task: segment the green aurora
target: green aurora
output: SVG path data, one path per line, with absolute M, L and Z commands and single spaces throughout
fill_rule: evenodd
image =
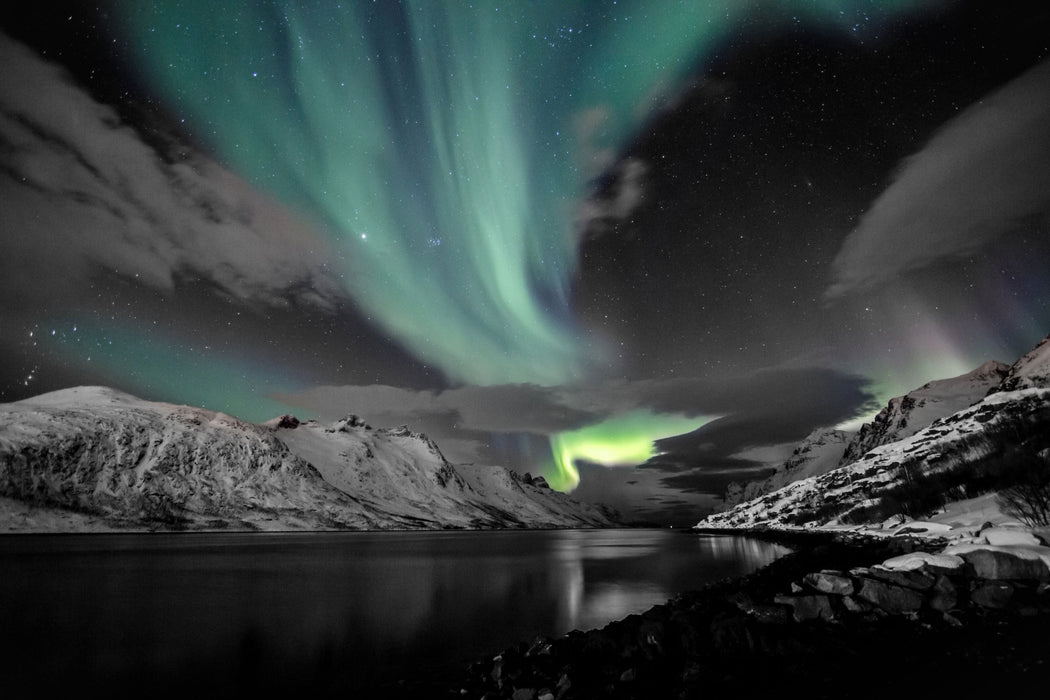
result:
M 608 173 L 645 121 L 675 98 L 729 33 L 747 25 L 763 32 L 789 23 L 820 24 L 844 33 L 861 20 L 883 21 L 920 3 L 826 2 L 519 2 L 466 4 L 461 2 L 345 3 L 338 12 L 326 3 L 221 3 L 205 0 L 187 3 L 120 3 L 121 23 L 147 81 L 191 136 L 226 164 L 326 229 L 346 290 L 363 312 L 420 360 L 439 368 L 451 382 L 472 384 L 531 383 L 547 386 L 584 380 L 614 365 L 612 353 L 575 320 L 570 301 L 579 248 L 575 221 L 596 177 Z M 647 413 L 627 416 L 550 438 L 557 466 L 552 482 L 561 489 L 576 485 L 575 459 L 617 464 L 648 459 L 654 438 L 698 427 L 680 417 Z
M 609 467 L 638 465 L 655 456 L 654 442 L 658 439 L 684 433 L 700 427 L 713 418 L 689 417 L 673 414 L 655 414 L 648 410 L 636 410 L 581 429 L 559 433 L 551 438 L 554 461 L 554 468 L 547 471 L 546 477 L 553 488 L 563 491 L 572 491 L 578 484 L 580 479 L 576 464 L 578 460 Z

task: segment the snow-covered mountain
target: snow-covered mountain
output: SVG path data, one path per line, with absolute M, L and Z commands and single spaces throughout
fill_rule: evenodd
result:
M 11 517 L 0 519 L 2 529 L 82 527 L 239 528 L 260 529 L 546 527 L 610 526 L 613 514 L 597 506 L 580 503 L 535 481 L 498 467 L 470 468 L 465 477 L 446 460 L 432 441 L 405 428 L 374 430 L 353 415 L 328 426 L 284 416 L 261 426 L 203 409 L 147 401 L 103 387 L 81 387 L 54 392 L 0 407 L 0 510 L 18 511 L 21 524 Z
M 993 360 L 985 363 L 971 372 L 956 377 L 930 382 L 902 396 L 891 399 L 870 423 L 864 424 L 847 446 L 840 463 L 849 464 L 861 458 L 875 447 L 897 441 L 913 434 L 940 418 L 947 417 L 977 402 L 1002 382 L 1010 370 L 1010 366 Z
M 1003 382 L 1012 367 L 996 361 L 988 361 L 971 372 L 952 378 L 932 381 L 902 396 L 892 398 L 877 415 L 853 434 L 829 428 L 817 429 L 801 442 L 786 461 L 770 476 L 760 480 L 730 484 L 726 492 L 722 509 L 726 510 L 769 493 L 798 480 L 826 473 L 840 466 L 855 462 L 878 446 L 894 442 L 914 434 L 934 421 L 951 415 L 977 402 Z
M 752 500 L 795 481 L 824 473 L 838 467 L 847 444 L 854 434 L 832 428 L 821 428 L 814 431 L 795 447 L 790 457 L 783 463 L 777 467 L 775 472 L 766 478 L 742 483 L 738 482 L 731 483 L 727 489 L 724 501 L 724 509 L 729 509 L 743 502 Z
M 869 448 L 860 457 L 826 473 L 805 478 L 701 520 L 696 527 L 727 528 L 769 526 L 826 525 L 849 519 L 877 502 L 890 488 L 972 465 L 1024 442 L 1042 450 L 1050 441 L 1050 343 L 1046 340 L 1008 369 L 991 362 L 967 375 L 945 382 L 933 382 L 924 388 L 927 400 L 936 395 L 941 400 L 920 406 L 917 400 L 910 410 L 886 414 L 906 418 L 902 429 L 910 435 Z M 1003 378 L 983 399 L 916 430 L 918 418 L 927 414 L 917 411 L 966 400 L 966 383 L 978 391 L 983 380 L 998 375 Z M 886 420 L 888 430 L 882 435 L 892 435 L 893 420 Z
M 875 503 L 880 492 L 918 477 L 944 472 L 995 454 L 1002 448 L 1001 438 L 1004 432 L 1026 437 L 1047 434 L 1050 429 L 1050 389 L 1026 389 L 1020 391 L 995 393 L 977 404 L 933 424 L 905 439 L 877 447 L 860 460 L 821 475 L 794 482 L 780 489 L 721 513 L 712 514 L 699 522 L 697 527 L 722 528 L 744 528 L 766 526 L 824 525 L 848 519 L 852 511 Z
M 1000 384 L 991 391 L 1012 391 L 1027 388 L 1050 386 L 1050 336 L 1048 336 L 1010 368 L 1007 374 Z

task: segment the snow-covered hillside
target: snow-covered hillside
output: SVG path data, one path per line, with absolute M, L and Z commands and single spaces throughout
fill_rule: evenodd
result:
M 935 420 L 949 416 L 977 402 L 1001 383 L 1011 369 L 1009 365 L 994 361 L 988 361 L 969 373 L 947 379 L 932 381 L 902 396 L 891 399 L 872 421 L 862 426 L 846 448 L 839 464 L 849 464 L 861 458 L 875 447 L 897 441 L 913 434 L 929 425 Z
M 938 473 L 976 461 L 1001 450 L 1004 434 L 1019 439 L 1050 432 L 1050 389 L 1025 389 L 1019 391 L 994 393 L 975 405 L 939 420 L 908 438 L 877 447 L 859 460 L 822 475 L 794 482 L 783 488 L 720 513 L 709 515 L 697 524 L 702 528 L 745 528 L 765 526 L 826 525 L 849 517 L 851 512 L 874 503 L 881 491 L 919 476 Z
M 932 381 L 904 395 L 891 399 L 872 421 L 863 425 L 857 433 L 848 433 L 830 428 L 819 428 L 804 439 L 794 450 L 791 456 L 768 477 L 748 482 L 730 484 L 725 494 L 723 511 L 759 497 L 799 480 L 826 473 L 841 466 L 855 462 L 876 447 L 908 437 L 938 419 L 949 416 L 980 400 L 1003 381 L 1012 367 L 996 361 L 989 361 L 969 373 L 948 379 Z
M 751 500 L 798 480 L 825 473 L 839 466 L 845 447 L 854 434 L 832 428 L 821 428 L 814 431 L 800 443 L 785 462 L 777 467 L 775 472 L 766 478 L 743 483 L 735 482 L 730 484 L 725 495 L 724 509 L 729 509 L 743 502 Z
M 992 391 L 1012 391 L 1027 388 L 1050 386 L 1050 335 L 1013 365 L 1001 383 Z
M 0 406 L 0 508 L 19 511 L 20 518 L 0 518 L 5 529 L 144 527 L 275 529 L 606 526 L 612 524 L 607 512 L 518 478 L 516 488 L 507 485 L 507 471 L 494 467 L 463 478 L 429 439 L 404 429 L 374 430 L 352 416 L 329 426 L 285 417 L 262 427 L 203 409 L 147 401 L 103 387 L 78 387 Z
M 990 361 L 972 372 L 952 379 L 932 382 L 906 396 L 895 399 L 851 443 L 842 460 L 844 466 L 788 484 L 779 489 L 740 503 L 700 521 L 698 527 L 727 528 L 808 524 L 812 526 L 833 523 L 876 503 L 887 489 L 915 479 L 973 464 L 1022 443 L 1043 448 L 1050 434 L 1050 336 L 1010 367 Z M 961 404 L 961 408 L 921 424 L 932 416 Z

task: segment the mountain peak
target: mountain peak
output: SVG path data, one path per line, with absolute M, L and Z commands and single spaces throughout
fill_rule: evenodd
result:
M 83 527 L 299 529 L 538 527 L 608 526 L 614 524 L 603 510 L 542 487 L 538 477 L 527 490 L 505 484 L 506 468 L 473 469 L 468 483 L 443 456 L 434 441 L 405 427 L 373 431 L 355 414 L 328 426 L 283 415 L 261 426 L 206 409 L 147 401 L 104 387 L 76 387 L 0 406 L 0 495 L 60 514 L 71 510 L 94 519 Z
M 875 447 L 902 439 L 914 434 L 934 421 L 953 414 L 980 400 L 1003 381 L 1010 369 L 1009 365 L 993 360 L 989 360 L 967 373 L 954 377 L 931 381 L 903 395 L 890 399 L 886 406 L 868 423 L 864 424 L 844 451 L 840 464 L 845 465 L 860 459 Z
M 1022 357 L 1010 368 L 1000 384 L 992 389 L 989 393 L 1012 391 L 1029 388 L 1050 388 L 1050 336 L 1048 336 Z

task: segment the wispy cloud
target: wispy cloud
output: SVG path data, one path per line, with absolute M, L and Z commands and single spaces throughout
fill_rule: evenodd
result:
M 922 150 L 904 162 L 890 186 L 878 197 L 846 240 L 833 263 L 833 280 L 825 295 L 830 298 L 880 286 L 909 271 L 922 268 L 938 260 L 968 254 L 1004 234 L 1050 216 L 1050 61 L 1043 62 L 967 109 L 944 126 Z
M 17 290 L 32 303 L 46 294 L 58 296 L 82 293 L 83 282 L 101 268 L 163 290 L 171 290 L 180 274 L 205 279 L 223 293 L 245 302 L 284 305 L 292 301 L 328 308 L 345 295 L 325 265 L 326 243 L 317 231 L 234 174 L 199 154 L 174 162 L 145 141 L 137 131 L 122 122 L 116 110 L 95 100 L 62 70 L 6 36 L 0 35 L 0 60 L 6 74 L 0 85 L 0 199 L 5 204 L 0 231 L 6 250 L 0 261 L 0 289 Z
M 527 434 L 543 438 L 602 422 L 631 411 L 645 408 L 655 413 L 697 417 L 698 427 L 711 415 L 723 416 L 689 433 L 657 441 L 659 455 L 644 466 L 662 479 L 699 470 L 691 477 L 681 477 L 698 492 L 713 493 L 727 482 L 757 473 L 760 464 L 734 456 L 748 448 L 799 441 L 815 428 L 835 424 L 869 409 L 873 401 L 866 378 L 825 369 L 783 368 L 715 379 L 648 380 L 580 386 L 544 387 L 522 384 L 420 391 L 388 386 L 323 386 L 272 397 L 329 420 L 355 411 L 377 425 L 408 424 L 426 429 L 444 446 L 448 440 L 459 440 L 456 453 L 483 461 L 494 461 L 498 453 L 485 448 L 491 434 Z M 548 453 L 537 457 L 540 463 L 513 465 L 535 470 L 551 458 Z

